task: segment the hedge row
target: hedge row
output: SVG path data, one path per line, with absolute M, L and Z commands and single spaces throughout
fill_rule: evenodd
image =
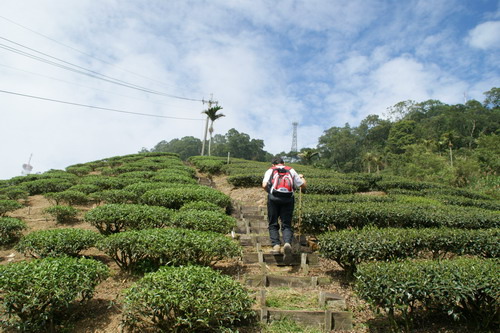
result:
M 28 234 L 22 238 L 16 246 L 16 250 L 27 256 L 38 258 L 65 256 L 75 256 L 79 255 L 81 251 L 94 247 L 98 241 L 104 237 L 94 231 L 72 228 L 66 228 L 64 229 L 56 229 L 35 231 Z
M 319 234 L 326 231 L 350 228 L 362 228 L 369 225 L 384 227 L 422 228 L 427 227 L 446 227 L 475 229 L 500 227 L 500 212 L 471 207 L 446 206 L 436 207 L 431 205 L 394 203 L 382 203 L 368 202 L 362 203 L 356 202 L 350 203 L 337 202 L 333 204 L 318 203 L 314 205 L 311 203 L 302 207 L 302 231 L 311 234 Z M 296 220 L 299 214 L 294 214 Z
M 214 203 L 224 208 L 229 208 L 231 203 L 230 197 L 223 193 L 210 187 L 200 186 L 194 186 L 190 187 L 185 185 L 176 187 L 153 190 L 147 192 L 142 195 L 141 200 L 144 204 L 168 207 L 166 208 L 178 209 L 185 204 L 192 201 L 206 201 Z
M 91 259 L 78 259 L 66 257 L 60 258 L 50 258 L 0 265 L 0 313 L 2 313 L 2 324 L 22 332 L 45 331 L 57 331 L 57 321 L 66 310 L 78 299 L 82 302 L 92 298 L 96 286 L 109 275 L 109 269 L 105 264 Z
M 157 270 L 160 266 L 169 265 L 180 265 L 195 264 L 207 266 L 218 260 L 237 256 L 241 254 L 241 247 L 230 238 L 218 233 L 174 228 L 166 229 L 157 229 L 151 229 L 128 231 L 114 234 L 103 239 L 97 246 L 111 257 L 122 270 L 133 272 L 144 272 Z
M 13 211 L 19 209 L 23 207 L 24 206 L 15 200 L 11 200 L 7 199 L 8 200 L 0 200 L 0 216 L 4 216 L 7 212 Z
M 206 267 L 187 266 L 185 267 L 165 267 L 156 272 L 148 274 L 125 291 L 124 309 L 123 313 L 125 326 L 136 331 L 189 332 L 207 332 L 211 331 L 224 332 L 233 331 L 230 329 L 255 316 L 251 308 L 254 302 L 250 294 L 240 283 L 225 275 Z
M 335 261 L 350 274 L 354 273 L 360 263 L 370 261 L 392 261 L 398 259 L 413 258 L 430 253 L 436 258 L 451 253 L 462 255 L 474 255 L 489 258 L 496 258 L 500 256 L 500 229 L 465 230 L 461 229 L 439 228 L 428 229 L 428 228 L 419 229 L 377 228 L 370 227 L 359 230 L 343 230 L 335 232 L 328 232 L 319 236 L 320 252 L 322 256 Z
M 358 295 L 373 305 L 386 312 L 398 331 L 402 329 L 409 331 L 415 318 L 415 311 L 420 308 L 428 311 L 441 313 L 450 316 L 454 319 L 463 319 L 469 323 L 474 323 L 480 328 L 498 328 L 498 323 L 500 304 L 500 262 L 496 259 L 460 258 L 453 260 L 434 261 L 430 260 L 395 262 L 387 263 L 380 262 L 363 264 L 359 266 L 355 288 Z M 403 325 L 397 325 L 396 316 L 402 317 Z
M 21 237 L 22 233 L 27 227 L 25 223 L 21 220 L 16 218 L 8 217 L 0 217 L 0 245 L 4 245 L 9 244 L 17 240 Z
M 221 173 L 221 169 L 224 165 L 226 163 L 223 158 L 219 157 L 194 156 L 193 156 L 188 159 L 188 162 L 192 163 L 200 172 L 207 173 L 216 174 Z
M 154 206 L 131 204 L 110 204 L 97 207 L 85 213 L 84 219 L 92 225 L 97 228 L 100 233 L 104 235 L 108 235 L 127 230 L 139 229 L 158 228 L 164 227 L 170 225 L 174 212 L 173 210 L 162 207 Z

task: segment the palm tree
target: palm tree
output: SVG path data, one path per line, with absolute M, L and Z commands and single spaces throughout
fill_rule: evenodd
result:
M 207 121 L 210 120 L 210 126 L 209 131 L 210 135 L 208 151 L 208 154 L 210 157 L 211 153 L 211 145 L 213 130 L 214 132 L 213 125 L 214 121 L 220 118 L 226 116 L 223 114 L 217 114 L 218 110 L 224 109 L 220 106 L 216 105 L 216 106 L 208 108 L 208 109 L 202 112 L 202 113 L 207 115 Z M 202 150 L 202 156 L 204 152 L 204 145 L 205 141 L 204 139 Z
M 319 156 L 319 152 L 316 151 L 312 149 L 308 149 L 310 150 L 305 150 L 297 155 L 300 157 L 300 158 L 305 165 L 308 165 L 312 163 L 312 159 L 317 156 Z

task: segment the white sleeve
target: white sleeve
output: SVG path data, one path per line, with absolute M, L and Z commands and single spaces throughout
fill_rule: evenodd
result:
M 268 182 L 272 172 L 272 169 L 269 169 L 265 172 L 264 177 L 262 182 L 264 183 L 267 183 Z
M 304 183 L 302 179 L 300 178 L 298 173 L 293 169 L 291 169 L 290 172 L 293 178 L 294 184 L 294 186 L 298 188 L 299 187 Z

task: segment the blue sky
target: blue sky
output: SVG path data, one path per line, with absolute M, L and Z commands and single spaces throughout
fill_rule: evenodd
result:
M 223 108 L 222 113 L 226 115 L 215 123 L 215 134 L 224 134 L 232 127 L 266 143 L 264 149 L 272 153 L 290 150 L 292 142 L 292 122 L 298 122 L 298 147 L 316 147 L 318 138 L 331 126 L 356 125 L 369 114 L 385 115 L 388 108 L 401 101 L 436 99 L 449 104 L 463 103 L 465 99 L 484 100 L 483 92 L 500 85 L 500 2 L 489 0 L 306 0 L 298 1 L 244 0 L 149 0 L 145 1 L 119 0 L 5 0 L 0 5 L 0 154 L 0 180 L 16 176 L 31 155 L 35 173 L 64 168 L 69 165 L 138 151 L 143 147 L 150 148 L 160 141 L 189 136 L 203 138 L 204 122 L 201 112 L 208 106 L 200 101 L 213 97 Z M 104 80 L 75 72 L 106 76 Z M 142 113 L 160 117 L 124 113 L 115 111 Z M 65 104 L 39 98 L 72 103 Z M 123 87 L 124 82 L 136 88 Z M 120 80 L 121 86 L 110 82 Z

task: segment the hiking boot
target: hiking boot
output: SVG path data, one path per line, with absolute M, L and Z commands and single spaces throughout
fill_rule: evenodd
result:
M 275 254 L 279 254 L 281 249 L 280 245 L 278 244 L 277 244 L 273 246 L 271 252 L 271 253 Z
M 290 244 L 291 243 L 285 243 L 283 249 L 283 262 L 285 265 L 289 265 L 291 263 L 292 259 L 292 248 Z

